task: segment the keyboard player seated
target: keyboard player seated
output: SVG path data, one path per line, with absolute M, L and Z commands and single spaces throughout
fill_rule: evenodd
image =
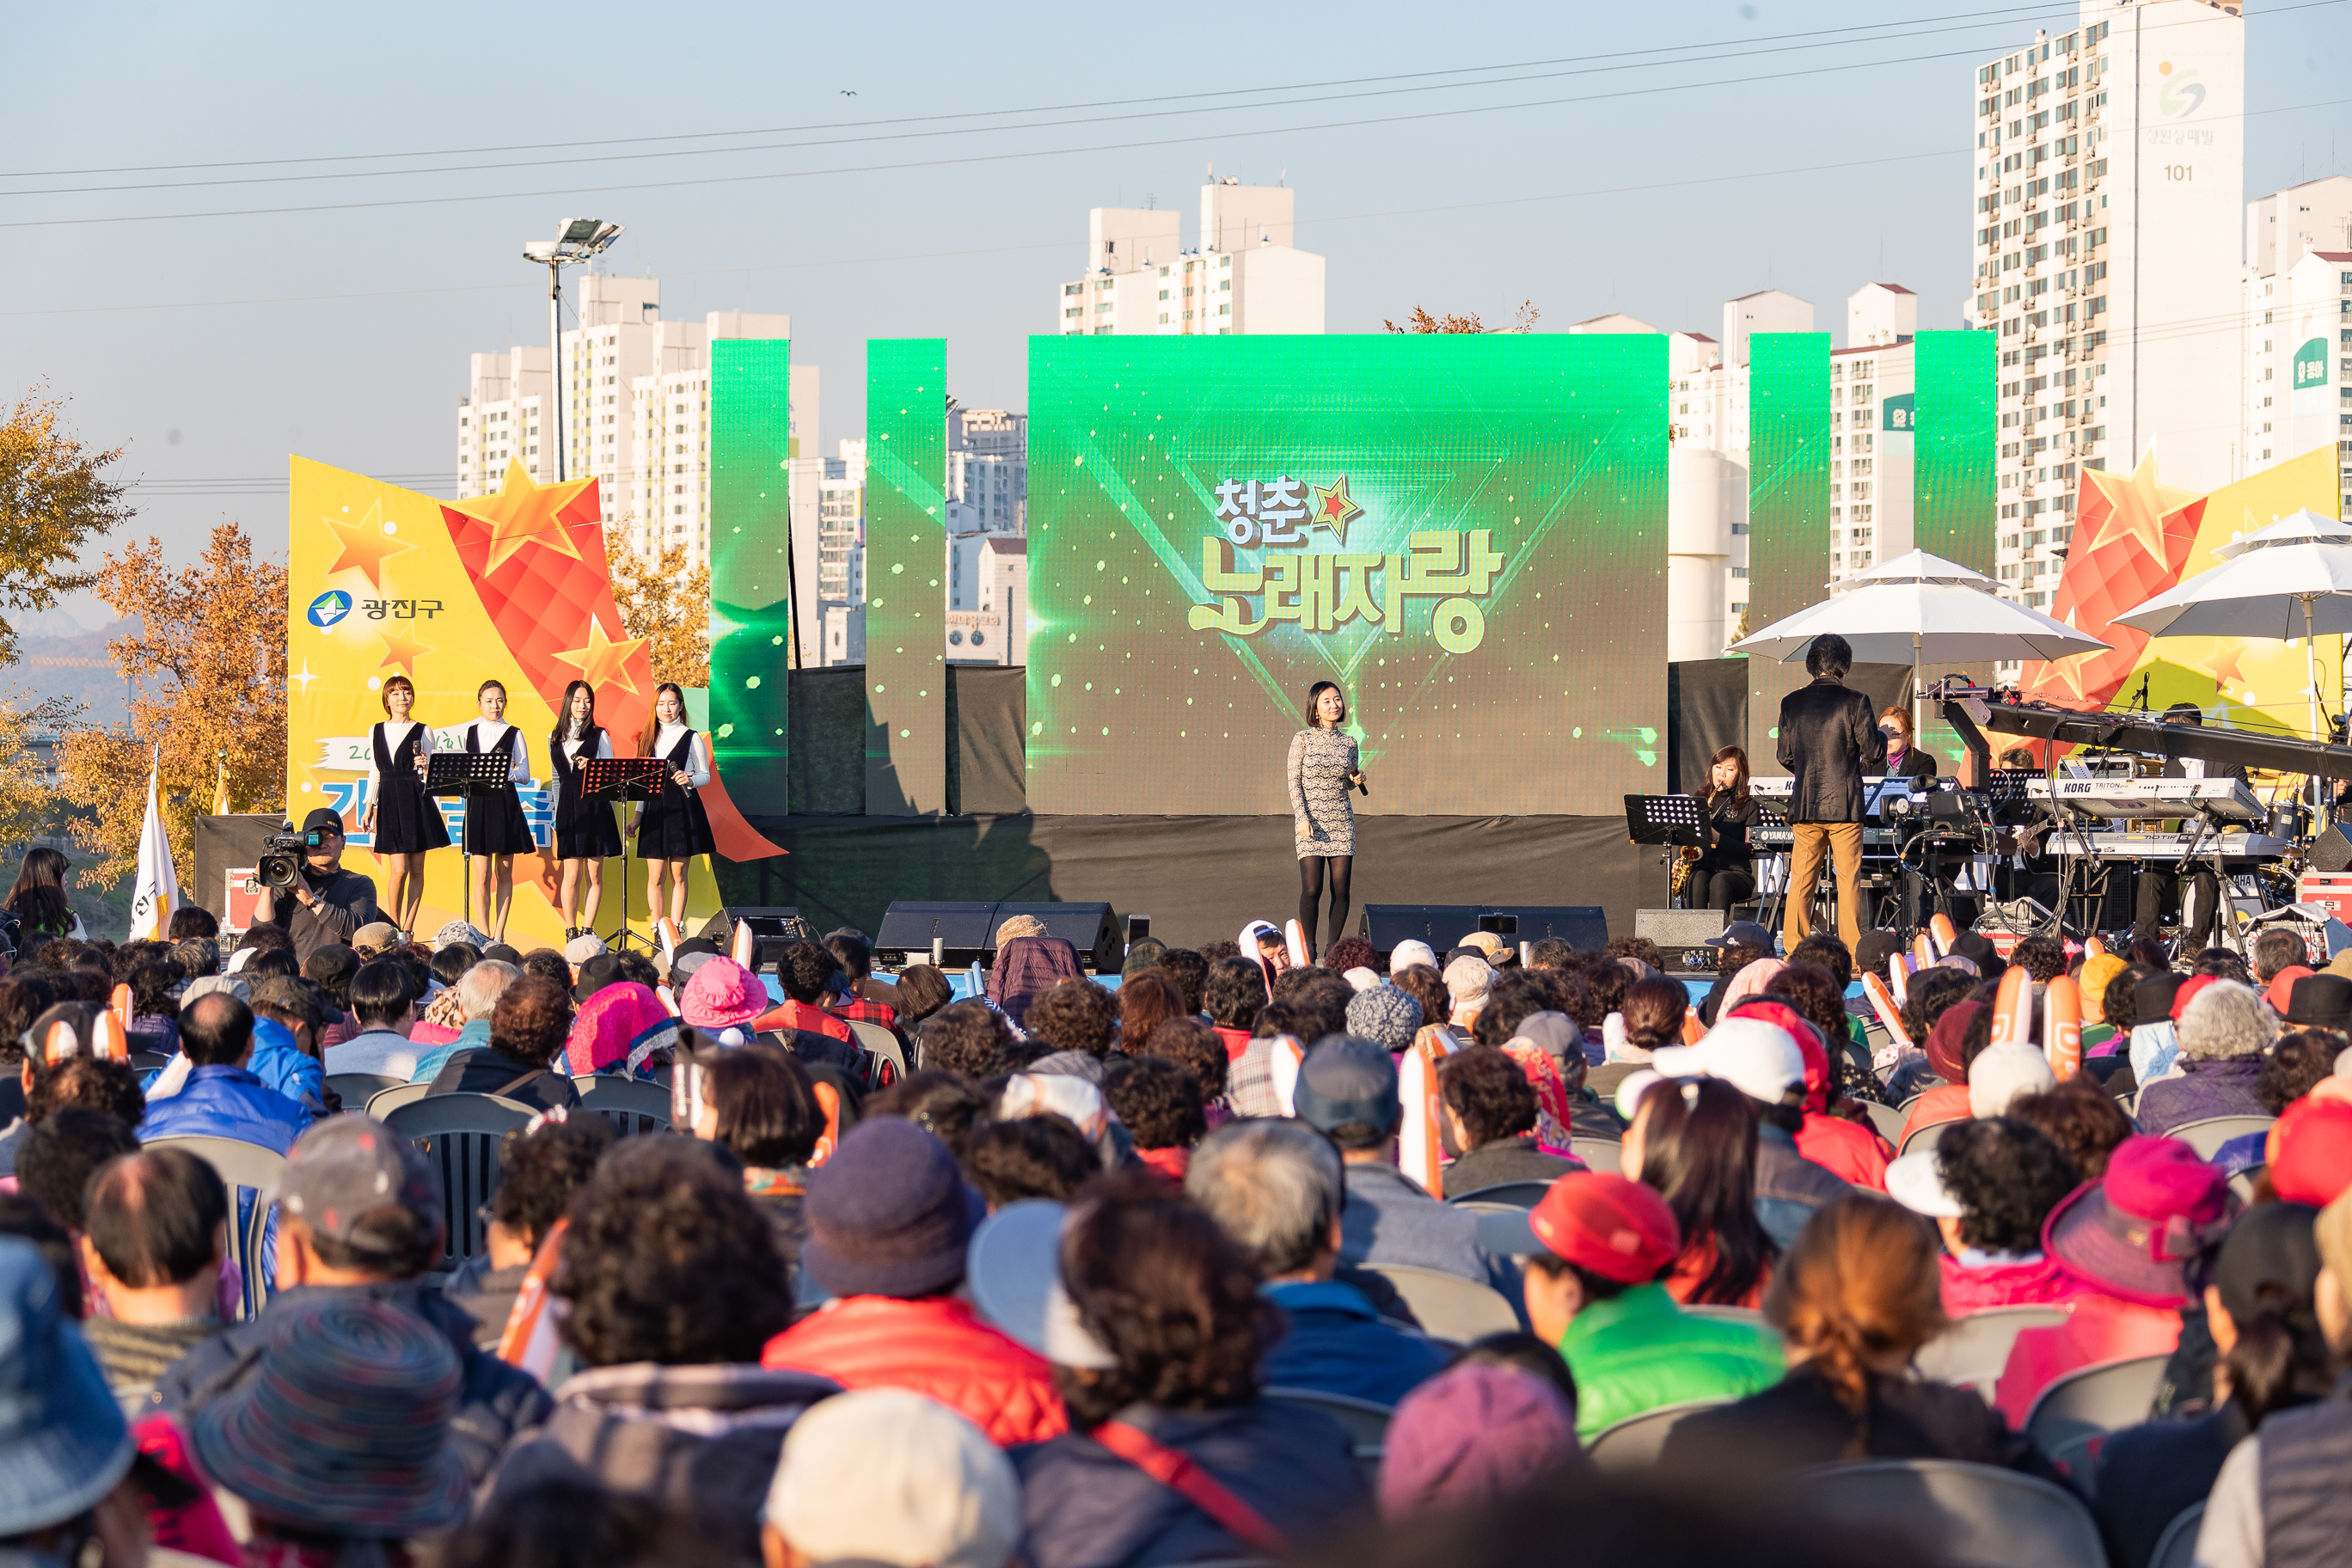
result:
M 2191 870 L 2183 877 L 2174 868 L 2152 866 L 2136 875 L 2134 940 L 2153 939 L 2168 916 L 2177 921 L 2181 935 L 2180 952 L 2193 952 L 2205 947 L 2210 939 L 2218 912 L 2221 888 L 2210 868 Z M 2216 763 L 2191 758 L 2168 761 L 2162 775 L 2168 778 L 2228 778 L 2244 782 L 2247 773 L 2242 765 Z M 2183 701 L 2169 706 L 2163 716 L 2165 723 L 2201 727 L 2203 715 L 2196 704 Z
M 2047 842 L 2053 823 L 2043 816 L 2038 805 L 2021 792 L 2003 791 L 1997 795 L 1993 812 L 1996 853 L 2000 856 L 1996 888 L 2004 900 L 2032 899 L 2048 909 L 2055 909 L 2063 890 Z M 2002 773 L 2036 775 L 2042 771 L 2031 749 L 2018 745 L 2001 752 L 1995 766 Z

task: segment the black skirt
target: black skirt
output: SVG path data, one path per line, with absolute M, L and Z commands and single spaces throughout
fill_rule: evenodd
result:
M 374 801 L 375 821 L 372 848 L 380 855 L 403 855 L 421 853 L 448 847 L 451 842 L 435 797 L 427 795 L 415 772 L 416 741 L 425 731 L 421 725 L 411 729 L 397 751 L 386 752 L 382 724 L 371 734 L 378 770 L 378 793 Z
M 643 859 L 681 860 L 713 852 L 715 843 L 708 816 L 698 793 L 667 780 L 661 794 L 646 803 L 637 836 L 636 853 Z
M 551 759 L 557 781 L 554 817 L 555 855 L 558 859 L 599 859 L 621 856 L 624 845 L 610 800 L 587 797 L 582 792 L 579 771 L 572 759 L 563 757 L 560 744 L 551 746 Z M 581 743 L 581 753 L 593 757 L 602 731 L 592 730 Z
M 464 851 L 469 855 L 508 855 L 534 853 L 537 847 L 514 785 L 509 784 L 491 793 L 467 795 L 464 831 Z

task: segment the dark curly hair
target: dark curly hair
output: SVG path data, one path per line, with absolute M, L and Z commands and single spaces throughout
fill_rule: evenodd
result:
M 915 1072 L 864 1101 L 862 1120 L 892 1114 L 912 1121 L 939 1138 L 960 1158 L 975 1127 L 987 1120 L 987 1101 L 966 1079 L 951 1072 L 933 1069 Z
M 1843 1005 L 1843 991 L 1827 970 L 1811 964 L 1790 962 L 1767 982 L 1762 994 L 1785 1001 L 1821 1034 L 1827 1052 L 1833 1058 L 1843 1055 L 1852 1038 Z
M 499 1184 L 490 1203 L 491 1215 L 535 1250 L 555 1222 L 564 1215 L 574 1194 L 592 1178 L 598 1162 L 616 1140 L 611 1123 L 603 1115 L 582 1112 L 530 1129 L 519 1128 L 504 1135 L 499 1148 Z
M 1685 1021 L 1692 1005 L 1688 989 L 1680 980 L 1657 974 L 1640 981 L 1629 989 L 1621 1008 L 1629 1046 L 1649 1051 L 1682 1044 Z
M 1571 967 L 1571 963 L 1578 955 L 1578 950 L 1563 937 L 1545 937 L 1535 942 L 1530 950 L 1530 967 L 1544 970 L 1562 970 Z
M 1960 1238 L 1969 1245 L 1990 1250 L 2019 1253 L 2038 1250 L 2043 1221 L 2053 1208 L 2079 1184 L 2075 1163 L 2039 1127 L 2022 1119 L 2004 1116 L 1951 1123 L 1936 1144 L 1936 1163 L 1945 1186 L 1965 1212 L 1959 1221 Z
M 788 998 L 804 1004 L 820 1003 L 828 990 L 834 975 L 840 972 L 840 963 L 823 945 L 803 940 L 784 943 L 777 954 L 774 972 Z
M 1572 976 L 1570 994 L 1570 1014 L 1586 1033 L 1600 1032 L 1608 1013 L 1622 1010 L 1625 999 L 1635 982 L 1632 972 L 1624 965 L 1612 961 L 1588 966 Z
M 1235 1028 L 1249 1028 L 1260 1009 L 1270 1001 L 1263 973 L 1255 963 L 1237 957 L 1218 962 L 1208 971 L 1203 984 L 1203 1003 L 1206 1013 L 1217 1025 Z
M 184 977 L 177 962 L 166 954 L 143 954 L 125 965 L 123 978 L 132 988 L 132 1013 L 134 1016 L 170 1016 L 176 1014 L 177 1006 L 170 993 L 171 987 Z
M 1189 1016 L 1181 991 L 1172 973 L 1155 963 L 1126 975 L 1115 999 L 1119 1017 L 1119 1040 L 1121 1050 L 1137 1055 L 1152 1029 L 1166 1019 Z
M 1199 1083 L 1205 1102 L 1224 1096 L 1228 1080 L 1229 1058 L 1224 1044 L 1212 1028 L 1196 1017 L 1183 1016 L 1162 1021 L 1143 1042 L 1128 1041 L 1129 1051 L 1174 1060 L 1188 1068 Z
M 1328 968 L 1309 967 L 1289 971 L 1277 977 L 1273 998 L 1313 1017 L 1312 1034 L 1299 1037 L 1308 1045 L 1328 1035 L 1346 1032 L 1346 1012 L 1356 992 L 1347 980 Z
M 2117 1035 L 2127 1037 L 2136 1023 L 2136 993 L 2138 984 L 2155 972 L 2143 965 L 2133 963 L 2126 965 L 2110 979 L 2102 998 L 2104 1021 L 2114 1027 Z
M 1476 1045 L 1498 1047 L 1515 1037 L 1523 1022 L 1534 1014 L 1555 1010 L 1552 992 L 1544 979 L 1527 972 L 1513 970 L 1497 973 L 1490 985 L 1486 1003 L 1474 1024 L 1473 1036 Z
M 26 1120 L 36 1126 L 64 1109 L 78 1108 L 110 1114 L 135 1128 L 143 1118 L 145 1104 L 138 1070 L 128 1062 L 79 1056 L 68 1059 L 37 1078 L 27 1100 Z
M 1444 1057 L 1439 1067 L 1439 1091 L 1444 1103 L 1461 1119 L 1468 1150 L 1531 1131 L 1537 1123 L 1538 1104 L 1534 1090 L 1518 1065 L 1493 1045 L 1482 1044 Z
M 766 1342 L 788 1324 L 793 1295 L 771 1223 L 746 1193 L 730 1158 L 696 1140 L 643 1136 L 622 1141 L 572 1198 L 562 1259 L 550 1288 L 571 1305 L 558 1331 L 588 1366 L 604 1366 L 647 1361 L 671 1365 L 756 1363 Z
M 1792 964 L 1811 964 L 1829 973 L 1841 992 L 1854 980 L 1854 963 L 1852 952 L 1839 937 L 1826 931 L 1814 931 L 1790 952 L 1788 962 Z
M 1097 983 L 1080 976 L 1066 977 L 1031 1002 L 1023 1023 L 1029 1036 L 1048 1045 L 1052 1049 L 1078 1051 L 1098 1059 L 1107 1056 L 1118 1027 L 1118 1007 L 1110 992 Z
M 2066 972 L 2066 956 L 2063 942 L 2057 936 L 2039 932 L 2018 942 L 2010 955 L 2011 963 L 2023 966 L 2037 984 L 2043 984 Z
M 568 991 L 552 980 L 526 972 L 510 984 L 496 1004 L 490 1018 L 490 1043 L 494 1048 L 537 1068 L 551 1064 L 563 1049 L 575 1016 Z
M 2320 1080 L 2332 1075 L 2336 1056 L 2347 1047 L 2346 1037 L 2328 1030 L 2304 1028 L 2284 1035 L 2273 1047 L 2262 1069 L 2255 1089 L 2257 1099 L 2273 1116 L 2280 1115 L 2286 1106 L 2306 1095 Z
M 539 948 L 522 956 L 518 966 L 523 975 L 544 978 L 568 990 L 573 980 L 570 965 L 560 951 L 551 948 Z
M 1171 947 L 1160 958 L 1159 964 L 1169 972 L 1178 985 L 1188 1013 L 1198 1014 L 1202 1011 L 1204 983 L 1210 968 L 1209 962 L 1199 951 Z
M 1001 1069 L 995 1065 L 1013 1042 L 1012 1030 L 1003 1017 L 977 998 L 953 1003 L 930 1016 L 920 1028 L 919 1062 L 924 1068 L 945 1070 L 976 1080 Z
M 1420 1005 L 1424 1024 L 1442 1024 L 1451 1017 L 1453 1008 L 1450 994 L 1438 969 L 1425 964 L 1412 964 L 1391 973 L 1391 983 L 1412 997 Z
M 1654 969 L 1663 969 L 1664 965 L 1664 952 L 1654 939 L 1637 935 L 1624 935 L 1609 939 L 1603 949 L 1604 955 L 1610 957 L 1632 957 Z
M 1322 965 L 1343 976 L 1349 968 L 1362 967 L 1379 973 L 1378 952 L 1367 938 L 1360 936 L 1346 936 L 1334 941 L 1325 952 Z
M 1153 1055 L 1113 1060 L 1102 1086 L 1107 1101 L 1141 1149 L 1190 1148 L 1207 1133 L 1202 1088 L 1190 1069 L 1182 1063 Z
M 2053 1089 L 2012 1100 L 2006 1114 L 2009 1119 L 2028 1121 L 2041 1131 L 2073 1162 L 2079 1182 L 2101 1179 L 2115 1149 L 2137 1129 L 2119 1103 L 2090 1079 L 2079 1077 L 2060 1083 Z
M 1174 1409 L 1218 1409 L 1251 1404 L 1258 1394 L 1258 1367 L 1281 1329 L 1277 1311 L 1259 1293 L 1260 1277 L 1244 1251 L 1207 1214 L 1153 1177 L 1133 1173 L 1103 1178 L 1070 1212 L 1062 1233 L 1060 1271 L 1084 1329 L 1116 1358 L 1117 1366 L 1079 1377 L 1065 1367 L 1055 1368 L 1055 1382 L 1076 1427 L 1091 1430 L 1129 1405 L 1141 1403 Z
M 737 1050 L 719 1051 L 707 1065 L 706 1092 L 718 1116 L 714 1140 L 735 1153 L 747 1166 L 771 1170 L 807 1164 L 825 1130 L 825 1118 L 807 1071 L 791 1052 L 762 1042 Z
M 1924 970 L 1908 979 L 1899 1017 L 1914 1047 L 1924 1050 L 1930 1032 L 1942 1015 L 1956 1004 L 1968 999 L 1979 982 L 1961 971 L 1938 967 Z
M 91 1174 L 119 1156 L 137 1152 L 141 1145 L 131 1127 L 120 1118 L 99 1110 L 73 1107 L 61 1110 L 25 1132 L 15 1163 L 20 1191 L 43 1201 L 56 1217 L 75 1232 L 87 1229 L 83 1197 Z
M 1025 1198 L 1067 1200 L 1102 1170 L 1098 1154 L 1077 1128 L 1062 1116 L 1046 1114 L 990 1123 L 971 1133 L 959 1157 L 967 1180 L 984 1196 L 992 1209 Z

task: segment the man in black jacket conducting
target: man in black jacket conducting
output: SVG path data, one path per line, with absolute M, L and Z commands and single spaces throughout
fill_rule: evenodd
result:
M 1850 645 L 1841 637 L 1829 633 L 1814 638 L 1805 658 L 1811 682 L 1781 700 L 1776 760 L 1793 775 L 1789 814 L 1793 841 L 1782 931 L 1784 949 L 1792 952 L 1811 931 L 1813 894 L 1825 848 L 1833 861 L 1840 933 L 1850 952 L 1859 944 L 1862 925 L 1857 882 L 1863 847 L 1864 773 L 1882 771 L 1886 754 L 1885 737 L 1878 731 L 1870 697 L 1843 684 L 1853 660 Z

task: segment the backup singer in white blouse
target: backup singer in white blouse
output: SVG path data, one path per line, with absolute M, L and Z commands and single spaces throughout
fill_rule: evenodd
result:
M 436 800 L 424 793 L 423 784 L 436 740 L 432 729 L 411 718 L 415 694 L 408 677 L 396 674 L 384 680 L 379 695 L 388 720 L 371 727 L 371 760 L 362 828 L 373 836 L 371 848 L 389 871 L 383 910 L 403 933 L 412 932 L 424 893 L 425 853 L 450 845 Z
M 686 725 L 683 692 L 676 684 L 665 682 L 657 688 L 654 713 L 642 741 L 642 754 L 663 759 L 667 764 L 661 793 L 642 805 L 637 824 L 637 853 L 647 864 L 649 919 L 657 920 L 666 912 L 682 929 L 686 915 L 688 867 L 693 857 L 712 852 L 714 842 L 708 816 L 698 792 L 711 783 L 711 761 L 703 736 Z
M 521 808 L 517 786 L 531 782 L 528 752 L 520 731 L 504 719 L 509 696 L 501 682 L 490 679 L 477 690 L 480 717 L 465 726 L 463 746 L 468 753 L 502 753 L 509 758 L 506 783 L 500 790 L 467 795 L 464 836 L 465 853 L 476 858 L 470 869 L 469 890 L 478 924 L 494 943 L 503 942 L 512 898 L 513 856 L 535 852 L 536 845 Z
M 566 689 L 557 725 L 550 739 L 550 758 L 556 788 L 554 846 L 560 870 L 559 901 L 568 937 L 593 932 L 600 902 L 604 858 L 623 852 L 611 801 L 588 796 L 583 786 L 583 766 L 590 760 L 610 760 L 614 754 L 608 732 L 595 722 L 593 689 L 584 680 L 573 680 Z

